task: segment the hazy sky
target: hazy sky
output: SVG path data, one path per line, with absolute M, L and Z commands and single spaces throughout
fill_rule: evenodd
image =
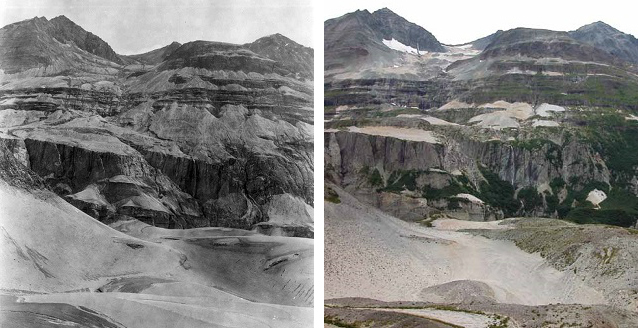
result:
M 542 28 L 561 31 L 574 30 L 583 25 L 598 21 L 602 21 L 624 32 L 638 37 L 638 9 L 635 1 L 625 0 L 588 1 L 556 0 L 503 1 L 489 0 L 465 1 L 453 0 L 391 0 L 329 0 L 323 2 L 323 20 L 340 16 L 358 9 L 367 9 L 371 12 L 381 8 L 386 7 L 410 21 L 423 27 L 434 35 L 440 42 L 448 44 L 457 44 L 469 42 L 492 33 L 500 29 L 504 30 L 519 27 Z
M 0 27 L 12 23 L 37 16 L 44 16 L 48 19 L 61 15 L 65 15 L 86 30 L 97 35 L 110 44 L 118 54 L 134 54 L 141 53 L 167 45 L 174 41 L 182 43 L 197 40 L 220 41 L 236 43 L 251 42 L 263 36 L 280 33 L 305 46 L 313 46 L 313 13 L 312 0 L 178 0 L 21 0 L 0 0 Z

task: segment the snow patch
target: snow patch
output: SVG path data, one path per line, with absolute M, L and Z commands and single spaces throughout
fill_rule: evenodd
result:
M 415 114 L 400 114 L 396 116 L 398 117 L 405 118 L 415 118 L 426 121 L 431 124 L 434 125 L 453 125 L 457 126 L 458 124 L 450 122 L 434 117 L 425 115 Z
M 594 205 L 597 206 L 603 201 L 607 198 L 607 196 L 605 192 L 597 189 L 593 189 L 595 190 L 590 191 L 586 199 L 588 201 Z
M 484 202 L 480 199 L 473 195 L 465 193 L 462 193 L 458 194 L 454 197 L 461 198 L 468 200 L 473 203 L 478 204 L 484 204 Z
M 383 44 L 390 48 L 391 49 L 402 52 L 409 53 L 416 55 L 420 53 L 414 48 L 410 46 L 405 45 L 393 38 L 392 40 L 382 40 Z
M 534 120 L 532 124 L 533 127 L 557 127 L 561 125 L 559 123 L 555 121 L 545 120 Z
M 464 102 L 461 102 L 457 100 L 452 100 L 439 108 L 438 110 L 457 109 L 468 108 L 472 108 L 475 106 L 472 104 L 468 104 Z
M 498 130 L 505 128 L 518 128 L 519 124 L 514 118 L 505 111 L 499 111 L 497 112 L 489 113 L 478 115 L 472 118 L 468 121 L 469 123 L 478 122 L 477 126 L 495 129 Z
M 521 102 L 510 103 L 506 101 L 500 100 L 493 103 L 487 103 L 479 106 L 479 108 L 498 109 L 502 109 L 502 110 L 481 114 L 471 118 L 468 122 L 478 122 L 478 126 L 496 129 L 509 128 L 519 128 L 518 120 L 526 120 L 534 115 L 534 109 L 530 104 Z
M 389 126 L 373 126 L 361 127 L 349 126 L 348 131 L 355 133 L 362 133 L 364 134 L 391 137 L 404 140 L 424 142 L 436 144 L 436 143 L 440 143 L 436 135 L 434 132 L 410 128 L 400 128 Z
M 535 109 L 536 115 L 543 117 L 549 117 L 553 114 L 550 112 L 564 112 L 566 108 L 559 106 L 546 103 L 544 103 L 539 106 Z

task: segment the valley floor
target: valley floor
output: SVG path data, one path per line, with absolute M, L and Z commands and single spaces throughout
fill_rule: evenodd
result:
M 342 191 L 340 205 L 326 202 L 325 255 L 325 298 L 366 297 L 386 301 L 423 301 L 444 302 L 469 301 L 465 297 L 481 300 L 529 305 L 538 305 L 554 303 L 604 304 L 605 300 L 601 294 L 578 279 L 571 272 L 562 272 L 553 268 L 539 255 L 525 252 L 509 241 L 494 240 L 457 231 L 464 228 L 507 229 L 508 225 L 501 225 L 497 222 L 482 223 L 445 220 L 437 220 L 432 228 L 402 221 L 363 204 Z M 472 295 L 463 295 L 465 290 L 476 290 Z M 433 286 L 450 283 L 442 289 Z
M 125 221 L 109 227 L 84 214 L 51 192 L 17 185 L 19 180 L 15 178 L 10 184 L 0 179 L 0 327 L 60 327 L 69 326 L 118 328 L 130 327 L 307 327 L 313 324 L 313 239 L 267 236 L 244 230 L 224 228 L 203 228 L 184 230 L 172 230 L 153 227 L 136 220 Z

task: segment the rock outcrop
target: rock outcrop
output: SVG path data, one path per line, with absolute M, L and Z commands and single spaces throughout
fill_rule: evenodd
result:
M 549 142 L 532 149 L 526 145 L 504 142 L 483 142 L 462 138 L 448 138 L 441 144 L 404 140 L 395 137 L 373 136 L 344 131 L 325 133 L 326 154 L 325 152 L 326 177 L 357 196 L 398 217 L 411 220 L 419 220 L 444 211 L 457 218 L 476 220 L 492 220 L 514 215 L 531 215 L 556 216 L 557 206 L 567 198 L 553 200 L 560 193 L 566 193 L 566 187 L 578 191 L 588 187 L 593 181 L 607 186 L 613 181 L 606 164 L 592 147 L 574 140 L 560 145 Z M 503 203 L 488 193 L 489 184 L 501 184 L 512 189 L 509 194 L 502 194 L 504 198 L 512 198 L 511 202 Z M 458 196 L 466 192 L 473 194 L 482 202 Z M 534 204 L 530 206 L 532 199 L 524 200 L 528 195 L 520 190 L 531 190 Z M 494 190 L 501 193 L 506 190 Z
M 130 56 L 115 55 L 107 44 L 62 16 L 49 21 L 41 17 L 0 28 L 1 49 L 6 52 L 0 64 L 5 73 L 0 92 L 0 139 L 21 140 L 15 151 L 26 155 L 28 167 L 42 176 L 57 194 L 104 223 L 133 217 L 155 226 L 171 228 L 218 226 L 252 229 L 259 223 L 268 222 L 270 203 L 283 194 L 313 205 L 312 50 L 280 35 L 266 37 L 246 45 L 201 41 L 170 45 L 145 54 Z M 281 235 L 310 236 L 313 230 L 304 216 L 297 223 L 293 217 L 285 223 L 289 231 Z

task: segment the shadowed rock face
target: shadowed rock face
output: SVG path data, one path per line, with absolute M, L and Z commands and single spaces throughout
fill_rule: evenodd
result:
M 12 149 L 27 154 L 27 165 L 46 180 L 53 190 L 80 209 L 105 222 L 133 217 L 153 225 L 172 228 L 184 228 L 217 225 L 250 229 L 258 223 L 269 221 L 268 208 L 273 196 L 289 194 L 312 206 L 313 185 L 312 86 L 312 51 L 280 35 L 266 37 L 246 45 L 201 41 L 170 45 L 145 54 L 115 58 L 110 54 L 108 46 L 63 16 L 49 21 L 39 18 L 10 25 L 0 30 L 0 47 L 6 54 L 0 64 L 7 74 L 2 76 L 0 108 L 3 112 L 0 138 L 12 141 Z M 313 229 L 310 225 L 285 222 L 291 235 L 309 235 Z
M 119 64 L 123 63 L 122 59 L 115 52 L 107 43 L 97 36 L 92 33 L 88 32 L 65 16 L 61 15 L 50 20 L 50 26 L 49 31 L 59 42 L 64 43 L 73 42 L 80 48 L 90 53 Z

